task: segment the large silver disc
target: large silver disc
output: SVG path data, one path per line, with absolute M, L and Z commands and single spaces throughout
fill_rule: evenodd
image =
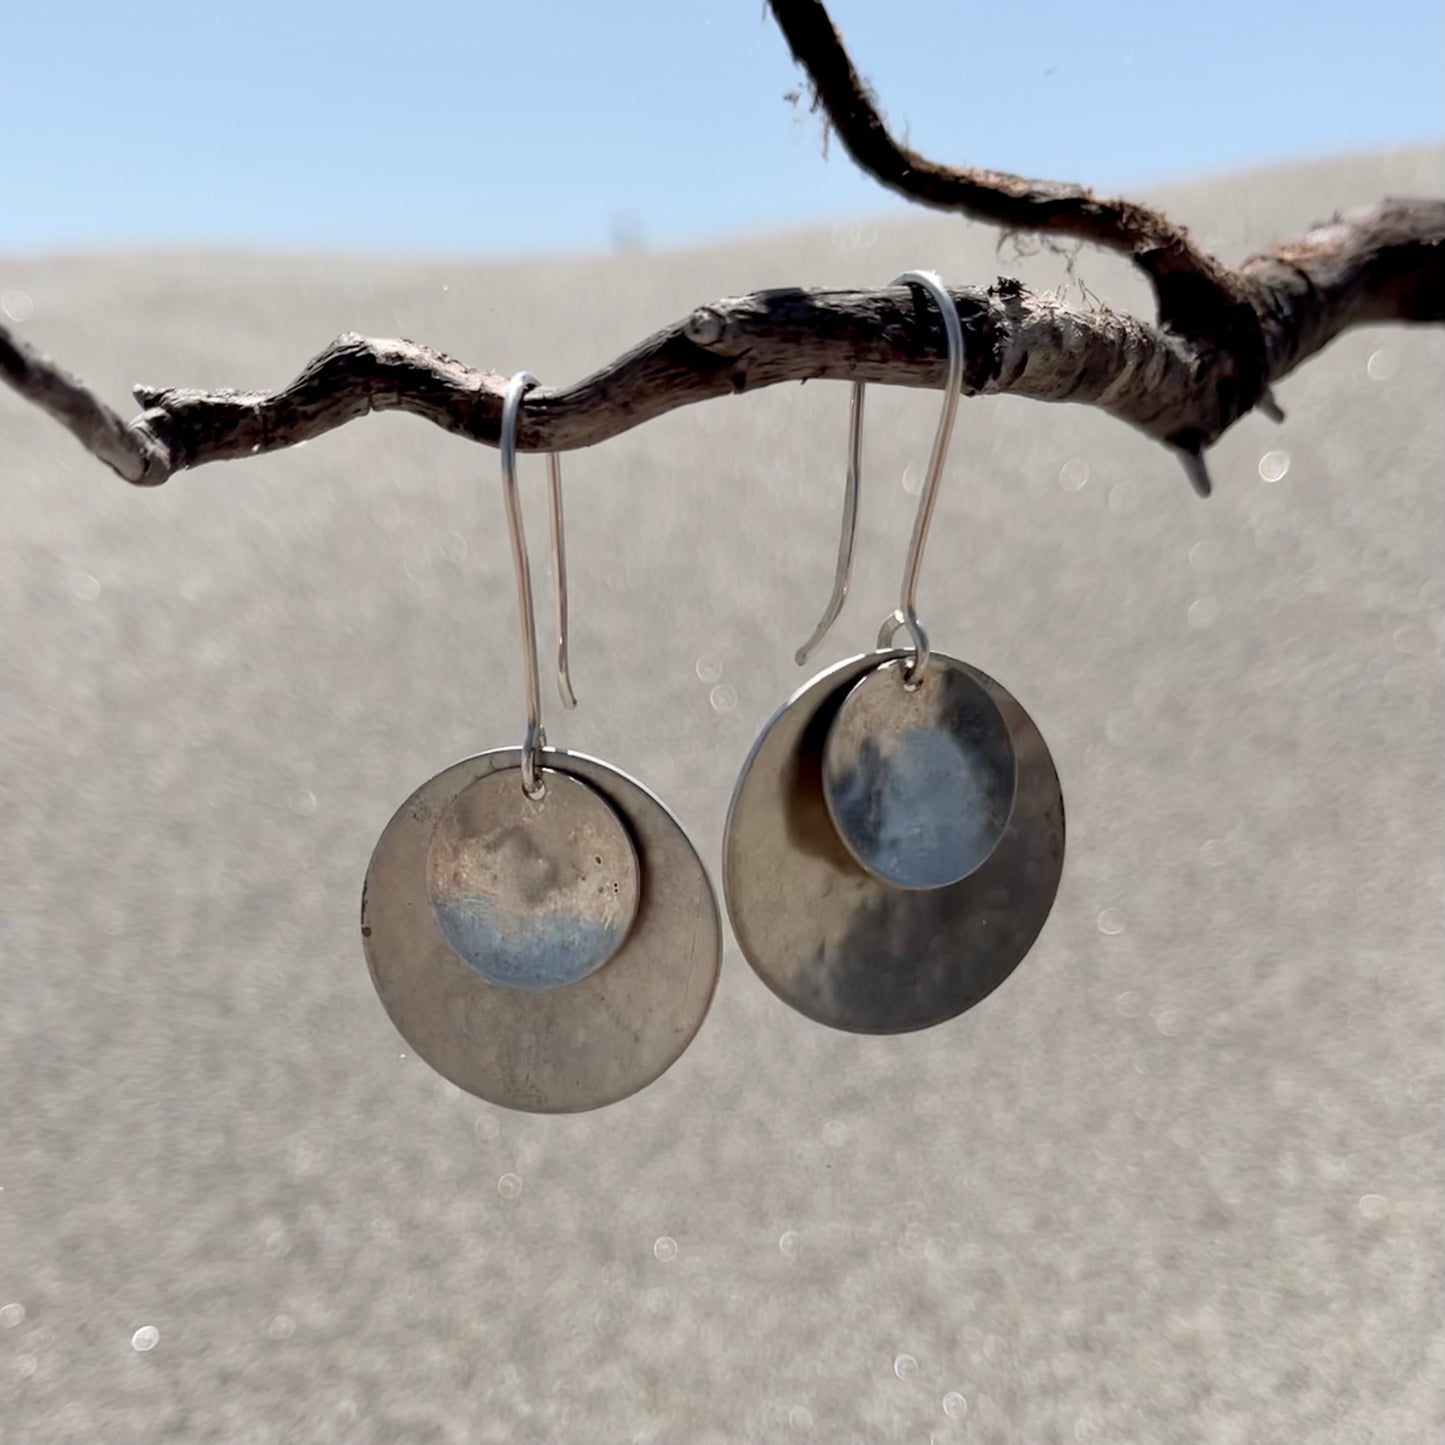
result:
M 849 690 L 829 731 L 823 759 L 823 788 L 831 817 L 846 846 L 861 865 L 884 882 L 900 888 L 931 889 L 958 882 L 980 868 L 1002 840 L 1014 804 L 1017 770 L 1011 736 L 997 705 L 969 668 L 946 656 L 933 654 L 916 686 L 906 684 L 906 661 L 886 662 L 867 671 Z
M 634 847 L 617 813 L 598 792 L 569 774 L 545 768 L 538 774 L 543 790 L 534 798 L 523 789 L 521 768 L 486 774 L 461 791 L 440 815 L 427 851 L 428 890 L 437 927 L 464 962 L 492 981 L 517 988 L 540 989 L 575 983 L 606 963 L 621 946 L 635 919 L 639 889 L 638 864 Z
M 977 669 L 967 669 L 996 704 L 1010 734 L 1018 767 L 1013 814 L 998 846 L 979 870 L 952 886 L 925 890 L 898 889 L 863 870 L 836 833 L 823 793 L 822 769 L 825 741 L 850 688 L 864 673 L 905 653 L 889 651 L 852 658 L 813 679 L 774 716 L 755 743 L 734 791 L 724 843 L 724 888 L 728 912 L 739 946 L 756 972 L 782 1000 L 818 1022 L 858 1033 L 892 1033 L 923 1029 L 945 1021 L 975 1005 L 1003 981 L 1033 945 L 1049 914 L 1061 875 L 1064 851 L 1064 812 L 1058 778 L 1046 744 L 1027 713 L 1005 689 Z
M 546 767 L 580 780 L 601 795 L 618 813 L 635 847 L 640 883 L 636 917 L 621 947 L 605 966 L 566 986 L 525 990 L 492 981 L 464 962 L 436 925 L 428 876 L 428 855 L 435 828 L 457 797 L 483 777 L 520 767 L 520 749 L 504 749 L 459 762 L 421 786 L 394 815 L 374 849 L 362 898 L 361 923 L 368 968 L 385 1009 L 416 1055 L 458 1086 L 497 1105 L 540 1113 L 578 1112 L 621 1100 L 656 1079 L 682 1054 L 701 1026 L 716 987 L 722 935 L 716 902 L 704 867 L 681 828 L 660 802 L 635 781 L 601 761 L 548 748 L 542 757 Z

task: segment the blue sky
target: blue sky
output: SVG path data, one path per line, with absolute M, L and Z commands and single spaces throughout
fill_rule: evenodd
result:
M 4 90 L 10 129 L 0 193 L 0 252 L 193 244 L 455 255 L 602 250 L 627 235 L 661 246 L 901 208 L 835 149 L 824 159 L 818 120 L 781 99 L 799 78 L 760 0 L 542 0 L 530 5 L 481 0 L 244 0 L 240 3 L 11 0 L 4 19 Z M 970 0 L 833 0 L 832 13 L 888 113 L 918 147 L 940 158 L 1113 188 L 1290 159 L 1441 139 L 1445 10 L 1437 0 L 1207 0 L 1203 3 L 974 3 Z

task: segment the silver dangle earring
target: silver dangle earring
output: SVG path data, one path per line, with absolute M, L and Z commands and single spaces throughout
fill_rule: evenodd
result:
M 943 408 L 908 552 L 899 606 L 884 622 L 875 651 L 840 663 L 807 683 L 765 726 L 744 765 L 731 802 L 724 843 L 724 893 L 735 936 L 753 969 L 785 1002 L 821 1023 L 854 1032 L 887 1033 L 923 1029 L 956 1017 L 998 987 L 1032 946 L 1049 914 L 1061 875 L 1064 845 L 1063 803 L 1056 770 L 1038 728 L 1012 695 L 983 672 L 932 648 L 916 611 L 917 586 L 962 384 L 964 341 L 955 305 L 936 275 L 909 271 L 895 281 L 924 291 L 939 309 L 948 346 L 948 374 Z M 844 518 L 832 597 L 813 635 L 796 655 L 802 665 L 840 614 L 851 576 L 859 491 L 864 386 L 853 384 Z M 910 646 L 895 650 L 893 640 L 906 629 Z
M 374 849 L 361 901 L 363 946 L 373 981 L 391 1020 L 421 1058 L 458 1086 L 497 1105 L 534 1112 L 578 1112 L 618 1101 L 654 1080 L 681 1055 L 703 1022 L 715 988 L 721 957 L 721 930 L 715 896 L 701 861 L 677 821 L 651 793 L 609 764 L 548 746 L 542 724 L 535 612 L 516 472 L 516 433 L 524 396 L 536 379 L 523 371 L 512 378 L 505 395 L 500 444 L 503 491 L 518 597 L 527 723 L 522 747 L 491 750 L 448 768 L 420 787 L 395 814 Z M 558 457 L 548 456 L 559 692 L 566 706 L 575 705 L 569 671 L 565 547 Z

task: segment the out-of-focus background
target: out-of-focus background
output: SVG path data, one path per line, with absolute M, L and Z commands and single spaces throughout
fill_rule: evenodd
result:
M 0 253 L 153 244 L 443 256 L 629 252 L 908 210 L 836 153 L 824 164 L 819 118 L 810 113 L 799 74 L 761 0 L 629 0 L 624 6 L 569 0 L 532 5 L 430 0 L 415 8 L 357 0 L 250 0 L 244 9 L 155 0 L 138 17 L 103 0 L 21 1 L 6 11 L 6 109 L 26 125 L 5 159 Z M 917 0 L 893 8 L 865 0 L 833 0 L 827 8 L 895 126 L 926 154 L 1108 188 L 1218 174 L 1238 167 L 1438 141 L 1445 13 L 1427 0 L 1313 0 L 1307 10 L 1227 0 L 1168 13 L 1136 0 L 1081 6 L 1069 0 L 1035 0 L 1023 14 L 1006 5 Z
M 641 1095 L 596 1115 L 533 1119 L 465 1097 L 409 1054 L 373 995 L 356 933 L 359 886 L 376 835 L 415 785 L 464 754 L 518 740 L 521 694 L 495 456 L 404 417 L 374 417 L 295 450 L 130 491 L 9 390 L 0 390 L 0 988 L 0 1439 L 7 1441 L 1043 1441 L 1436 1442 L 1445 1431 L 1442 890 L 1442 336 L 1385 327 L 1348 334 L 1279 389 L 1287 422 L 1248 418 L 1214 452 L 1215 498 L 1201 503 L 1158 448 L 1093 412 L 995 399 L 965 404 L 922 586 L 936 643 L 995 674 L 1028 707 L 1055 751 L 1070 821 L 1064 884 L 1040 943 L 1001 990 L 950 1026 L 896 1039 L 838 1035 L 787 1011 L 728 946 L 714 1011 L 682 1061 Z M 73 6 L 23 12 L 17 54 L 37 141 L 10 155 L 0 271 L 6 322 L 122 404 L 130 383 L 274 387 L 341 330 L 413 337 L 494 369 L 575 379 L 706 299 L 773 285 L 875 285 L 911 265 L 982 283 L 1002 272 L 1147 311 L 1146 291 L 1116 259 L 1000 253 L 993 231 L 891 204 L 778 98 L 795 80 L 778 35 L 747 7 L 633 7 L 610 27 L 590 5 L 491 15 L 440 5 L 407 22 L 351 9 L 283 34 L 275 8 L 251 7 L 244 26 L 162 6 L 142 28 Z M 1030 21 L 920 4 L 918 25 L 859 2 L 835 10 L 890 112 L 938 155 L 1129 186 L 1230 262 L 1354 203 L 1439 191 L 1437 13 L 1413 6 L 1315 10 L 1266 45 L 1257 26 L 1193 32 L 1120 8 Z M 791 661 L 830 584 L 846 427 L 845 387 L 770 389 L 675 414 L 566 461 L 578 713 L 551 712 L 552 737 L 636 774 L 676 809 L 716 878 L 729 789 L 757 729 L 800 679 Z M 821 664 L 866 647 L 894 596 L 937 399 L 881 389 L 870 400 L 858 583 Z M 1293 80 L 1289 53 L 1341 35 L 1314 90 Z M 304 137 L 300 163 L 275 149 L 287 125 Z

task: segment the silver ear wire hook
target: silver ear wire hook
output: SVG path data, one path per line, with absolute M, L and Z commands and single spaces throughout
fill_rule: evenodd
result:
M 953 300 L 935 272 L 909 271 L 896 278 L 896 283 L 916 285 L 927 291 L 940 311 L 948 347 L 948 364 L 944 401 L 906 559 L 899 611 L 912 640 L 916 654 L 905 671 L 905 682 L 916 685 L 929 661 L 929 644 L 916 612 L 916 597 L 924 549 L 933 516 L 956 415 L 963 378 L 964 346 L 962 327 Z
M 505 393 L 499 446 L 505 503 L 518 600 L 522 639 L 524 691 L 528 724 L 522 749 L 522 786 L 530 797 L 540 798 L 546 790 L 540 781 L 541 755 L 546 743 L 541 717 L 538 652 L 531 574 L 516 476 L 516 434 L 524 395 L 538 380 L 525 370 L 511 377 Z M 565 557 L 559 459 L 553 452 L 548 455 L 548 472 L 551 501 L 551 545 L 554 577 L 557 642 L 558 683 L 564 706 L 576 706 L 568 669 L 568 631 Z
M 927 291 L 940 311 L 947 343 L 948 366 L 943 409 L 937 430 L 906 559 L 900 605 L 884 624 L 878 645 L 885 648 L 900 627 L 907 627 L 915 653 L 905 671 L 905 683 L 916 685 L 930 658 L 929 642 L 916 613 L 916 596 L 924 548 L 932 519 L 954 423 L 963 378 L 964 340 L 957 310 L 941 279 L 933 272 L 909 270 L 890 283 L 917 286 Z M 821 640 L 842 609 L 850 583 L 857 524 L 864 383 L 854 383 L 850 415 L 850 449 L 838 559 L 832 596 L 815 633 L 795 656 L 800 666 Z
M 557 681 L 560 699 L 566 709 L 576 708 L 577 702 L 570 676 L 568 636 L 568 589 L 566 569 L 565 539 L 559 455 L 549 452 L 547 460 L 551 521 L 551 553 L 553 570 Z
M 796 664 L 802 666 L 824 637 L 842 610 L 850 585 L 856 536 L 857 510 L 860 488 L 861 444 L 865 387 L 864 383 L 854 383 L 851 389 L 848 469 L 846 477 L 842 524 L 832 594 L 821 618 L 810 638 L 795 653 Z

